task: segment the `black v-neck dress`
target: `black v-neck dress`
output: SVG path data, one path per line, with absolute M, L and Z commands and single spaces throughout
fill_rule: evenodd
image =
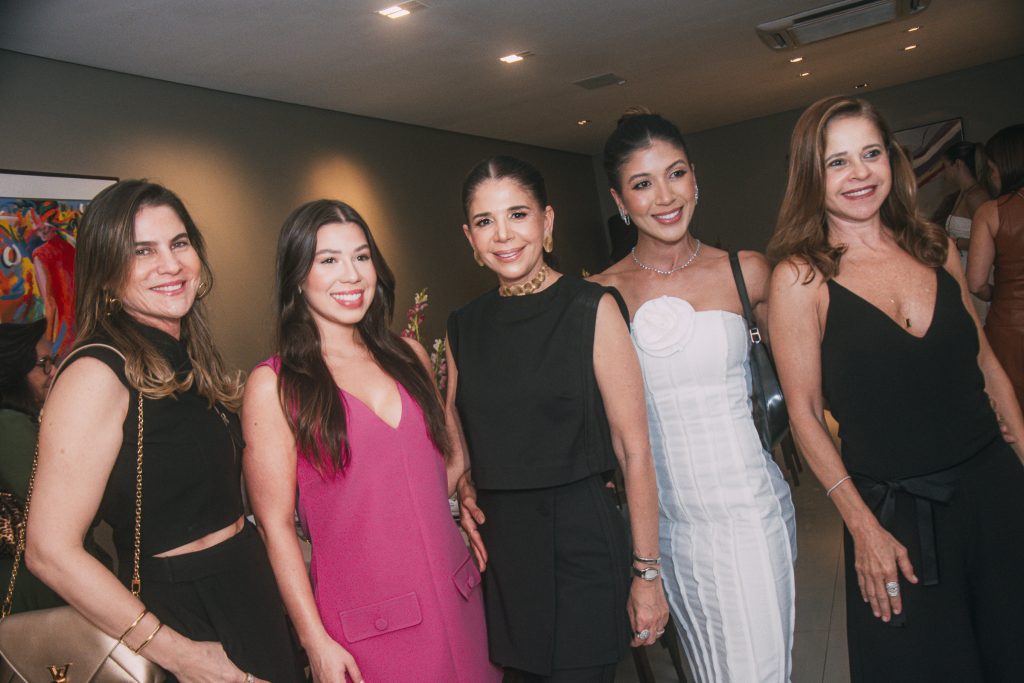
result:
M 852 681 L 1012 681 L 1024 668 L 1024 585 L 1019 578 L 1024 562 L 1024 466 L 1001 437 L 977 360 L 979 344 L 976 328 L 963 304 L 958 282 L 939 267 L 933 321 L 921 337 L 833 279 L 828 281 L 829 305 L 821 348 L 822 392 L 839 426 L 843 460 L 862 496 L 882 523 L 907 549 L 920 583 L 913 585 L 900 577 L 904 613 L 889 626 L 873 616 L 870 606 L 862 601 L 856 577 L 852 539 L 846 532 L 847 620 Z

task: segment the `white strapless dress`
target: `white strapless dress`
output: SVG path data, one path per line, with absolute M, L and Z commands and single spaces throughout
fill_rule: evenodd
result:
M 671 296 L 644 302 L 633 319 L 632 334 L 643 371 L 651 441 L 659 489 L 660 539 L 666 591 L 693 672 L 699 683 L 784 683 L 790 679 L 794 613 L 795 517 L 789 488 L 775 463 L 762 448 L 751 417 L 748 327 L 742 317 L 726 311 L 696 311 L 685 301 Z

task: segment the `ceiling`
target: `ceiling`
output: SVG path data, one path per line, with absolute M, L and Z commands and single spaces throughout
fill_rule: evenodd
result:
M 756 36 L 755 25 L 826 4 L 827 0 L 421 0 L 428 7 L 396 21 L 376 15 L 390 0 L 0 0 L 0 48 L 94 67 L 230 92 L 453 131 L 584 153 L 597 152 L 619 114 L 630 104 L 643 104 L 675 120 L 686 131 L 701 130 L 800 107 L 822 95 L 852 91 L 854 84 L 868 82 L 867 92 L 1024 53 L 1024 3 L 1019 0 L 935 0 L 917 16 L 811 45 L 796 52 L 775 52 Z M 587 91 L 572 82 L 612 71 L 626 83 Z M 530 50 L 535 55 L 512 66 L 497 61 L 500 55 Z M 913 24 L 923 27 L 911 35 L 904 31 Z M 799 64 L 788 63 L 797 54 L 806 58 Z M 920 46 L 908 52 L 902 48 L 911 42 Z

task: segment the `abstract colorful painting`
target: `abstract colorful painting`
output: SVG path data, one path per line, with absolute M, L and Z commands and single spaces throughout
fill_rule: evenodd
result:
M 946 188 L 943 175 L 943 154 L 946 149 L 964 139 L 962 120 L 957 118 L 894 132 L 895 139 L 908 153 L 913 164 L 918 187 L 918 201 L 919 213 L 926 218 L 931 218 L 951 190 L 955 192 L 955 188 Z
M 44 317 L 48 320 L 47 333 L 56 354 L 68 351 L 74 339 L 74 255 L 78 224 L 89 201 L 103 188 L 114 183 L 117 179 L 8 171 L 0 171 L 0 322 L 30 322 Z

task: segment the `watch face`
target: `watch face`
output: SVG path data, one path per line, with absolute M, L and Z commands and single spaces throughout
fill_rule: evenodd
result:
M 636 575 L 644 580 L 648 581 L 652 581 L 659 577 L 660 573 L 658 569 L 654 568 L 646 568 L 642 569 L 633 569 Z

